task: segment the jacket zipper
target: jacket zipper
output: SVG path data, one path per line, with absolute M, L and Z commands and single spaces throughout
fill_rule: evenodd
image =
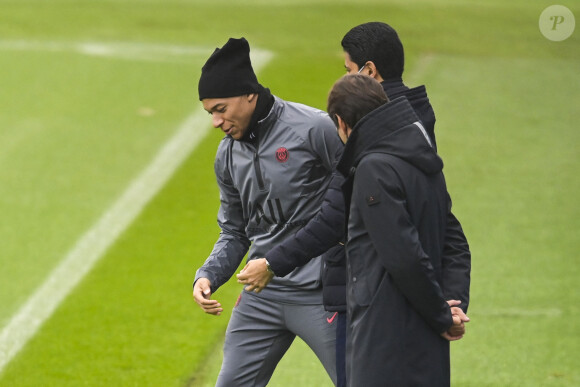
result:
M 259 159 L 257 151 L 255 152 L 254 153 L 253 162 L 259 189 L 264 191 L 265 187 L 259 162 Z

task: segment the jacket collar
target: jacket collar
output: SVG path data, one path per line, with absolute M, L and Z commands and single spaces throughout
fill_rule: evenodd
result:
M 262 127 L 261 123 L 270 115 L 274 102 L 274 98 L 269 89 L 265 88 L 258 94 L 258 99 L 248 127 L 248 129 L 240 141 L 248 142 L 253 144 L 257 143 Z
M 425 136 L 420 121 L 411 105 L 405 97 L 400 97 L 376 109 L 365 116 L 355 125 L 347 142 L 337 168 L 345 176 L 352 175 L 363 156 L 369 153 L 383 153 L 398 157 L 414 165 L 427 173 L 435 173 L 442 169 L 442 162 Z
M 343 154 L 336 168 L 346 177 L 352 172 L 351 168 L 355 167 L 359 160 L 361 153 L 386 135 L 403 126 L 418 121 L 417 117 L 409 103 L 405 97 L 400 97 L 383 105 L 366 115 L 355 125 L 347 142 L 346 142 Z M 376 128 L 377 124 L 382 128 L 379 132 Z M 386 115 L 390 118 L 387 120 L 383 119 Z M 364 129 L 360 130 L 361 126 Z

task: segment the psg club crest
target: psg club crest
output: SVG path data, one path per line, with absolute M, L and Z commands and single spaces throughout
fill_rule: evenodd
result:
M 283 163 L 287 161 L 289 156 L 288 150 L 286 148 L 282 147 L 281 147 L 276 150 L 276 158 L 278 162 Z

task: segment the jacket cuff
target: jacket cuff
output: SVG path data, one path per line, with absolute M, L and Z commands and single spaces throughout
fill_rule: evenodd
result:
M 291 265 L 287 264 L 287 259 L 284 255 L 279 249 L 275 248 L 268 252 L 265 256 L 270 265 L 271 269 L 275 274 L 275 276 L 279 277 L 283 277 L 287 275 L 296 268 Z
M 212 294 L 216 292 L 219 287 L 216 277 L 211 272 L 199 269 L 196 273 L 192 286 L 193 287 L 199 278 L 207 278 L 210 282 L 210 289 Z
M 447 310 L 440 319 L 438 319 L 430 324 L 434 330 L 441 334 L 448 331 L 451 327 L 453 324 L 453 320 L 450 309 L 447 309 Z

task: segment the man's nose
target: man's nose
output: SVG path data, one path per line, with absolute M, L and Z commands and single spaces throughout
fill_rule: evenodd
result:
M 212 114 L 212 123 L 215 128 L 216 128 L 220 127 L 223 123 L 223 119 L 221 116 L 221 115 L 216 114 Z

